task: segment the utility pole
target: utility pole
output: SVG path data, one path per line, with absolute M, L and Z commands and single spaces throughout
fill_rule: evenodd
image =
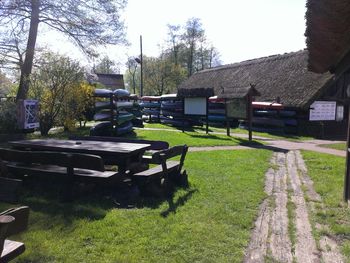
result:
M 143 60 L 142 45 L 142 35 L 140 35 L 140 65 L 141 75 L 140 90 L 140 95 L 142 98 L 143 94 Z

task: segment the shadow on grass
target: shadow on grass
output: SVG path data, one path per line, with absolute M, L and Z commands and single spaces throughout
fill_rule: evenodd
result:
M 58 216 L 64 218 L 64 225 L 69 226 L 77 219 L 99 220 L 104 218 L 108 211 L 112 209 L 117 209 L 146 208 L 157 209 L 162 204 L 167 201 L 169 204 L 169 209 L 165 211 L 163 216 L 167 216 L 168 214 L 176 211 L 177 207 L 181 206 L 198 190 L 194 189 L 186 190 L 186 193 L 174 202 L 173 199 L 176 189 L 171 193 L 171 197 L 154 197 L 141 195 L 141 194 L 136 186 L 119 185 L 114 187 L 92 187 L 84 193 L 78 195 L 70 202 L 61 202 L 59 196 L 59 190 L 61 186 L 59 182 L 50 182 L 46 181 L 36 182 L 32 179 L 28 178 L 23 185 L 22 193 L 20 197 L 19 203 L 27 205 L 34 211 L 44 214 L 50 218 Z
M 174 213 L 175 214 L 177 209 L 182 206 L 191 198 L 194 193 L 198 192 L 198 189 L 189 189 L 185 194 L 181 196 L 174 202 L 174 198 L 173 196 L 167 199 L 167 201 L 169 205 L 168 209 L 162 212 L 161 211 L 161 216 L 166 217 L 167 217 L 172 213 Z

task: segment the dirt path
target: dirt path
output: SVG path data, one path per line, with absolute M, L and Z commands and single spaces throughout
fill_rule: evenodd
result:
M 255 227 L 252 233 L 251 240 L 246 252 L 244 262 L 248 263 L 253 262 L 292 262 L 309 263 L 323 262 L 328 263 L 339 262 L 343 262 L 343 260 L 336 243 L 328 237 L 321 237 L 319 242 L 317 243 L 312 234 L 312 227 L 309 217 L 309 211 L 313 208 L 312 202 L 321 202 L 320 196 L 314 191 L 312 180 L 308 177 L 306 167 L 299 151 L 290 151 L 286 153 L 275 152 L 271 161 L 271 167 L 266 174 L 265 192 L 268 196 L 261 205 L 259 215 L 255 223 Z

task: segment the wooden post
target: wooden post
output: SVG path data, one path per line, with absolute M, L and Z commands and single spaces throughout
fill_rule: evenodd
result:
M 209 99 L 210 98 L 206 97 L 206 134 L 210 133 L 209 132 L 208 123 L 208 111 L 209 103 Z
M 347 140 L 346 159 L 346 169 L 344 181 L 344 199 L 346 202 L 349 201 L 350 197 L 350 158 L 349 154 L 350 140 L 350 108 L 349 106 L 348 113 L 348 119 L 347 136 Z
M 252 97 L 249 93 L 248 95 L 247 104 L 248 110 L 247 108 L 248 112 L 248 117 L 249 133 L 249 140 L 251 143 L 252 139 L 252 119 L 253 115 L 252 104 Z
M 225 97 L 225 112 L 226 124 L 226 128 L 227 136 L 230 136 L 230 130 L 229 119 L 227 115 L 227 100 Z
M 184 134 L 185 124 L 185 98 L 182 98 L 182 131 Z
M 114 107 L 114 98 L 113 94 L 110 94 L 110 121 L 111 125 L 110 130 L 110 135 L 113 136 L 115 135 L 114 131 L 115 131 L 114 127 L 116 123 L 117 126 L 117 119 L 115 121 L 115 117 L 118 118 L 119 117 L 115 116 L 114 112 L 114 108 L 118 108 L 116 107 Z

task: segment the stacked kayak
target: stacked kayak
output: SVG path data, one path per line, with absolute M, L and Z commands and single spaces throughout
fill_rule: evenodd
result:
M 139 106 L 137 102 L 137 96 L 131 95 L 127 90 L 121 89 L 117 89 L 113 91 L 106 89 L 96 89 L 94 94 L 96 99 L 95 102 L 95 111 L 94 120 L 101 122 L 90 129 L 90 135 L 97 136 L 101 136 L 120 135 L 131 132 L 133 129 L 133 121 L 137 118 L 137 114 L 140 115 L 140 111 Z
M 141 98 L 140 107 L 143 115 L 144 115 L 148 117 L 148 120 L 159 120 L 160 116 L 160 106 L 161 108 L 160 96 L 144 96 Z
M 208 122 L 215 125 L 216 124 L 223 124 L 226 122 L 225 107 L 225 103 L 224 99 L 218 99 L 217 96 L 212 96 L 214 97 L 210 97 L 208 101 Z
M 279 103 L 269 102 L 252 102 L 253 112 L 253 118 L 252 122 L 254 130 L 259 131 L 267 132 L 290 133 L 296 133 L 298 124 L 297 119 L 297 112 L 294 110 L 290 110 L 286 109 L 283 105 Z M 246 127 L 248 123 L 242 123 L 239 127 Z
M 183 114 L 183 100 L 177 97 L 177 94 L 165 94 L 167 95 L 162 95 L 160 99 L 161 101 L 160 111 L 161 115 L 160 120 L 161 123 L 168 124 L 181 127 L 182 126 L 188 126 L 190 125 L 189 121 L 184 119 Z

